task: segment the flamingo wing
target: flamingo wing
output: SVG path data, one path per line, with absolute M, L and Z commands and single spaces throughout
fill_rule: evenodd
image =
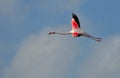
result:
M 78 18 L 76 14 L 72 13 L 72 19 L 71 23 L 72 25 L 72 29 L 75 30 L 80 29 L 80 23 Z

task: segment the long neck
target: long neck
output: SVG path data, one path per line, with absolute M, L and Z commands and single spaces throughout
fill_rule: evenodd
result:
M 70 32 L 64 33 L 59 32 L 55 32 L 55 34 L 65 35 L 72 34 Z

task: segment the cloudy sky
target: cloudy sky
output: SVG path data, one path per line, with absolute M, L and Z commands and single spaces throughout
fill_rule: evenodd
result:
M 119 78 L 120 76 L 120 38 L 120 26 L 119 22 L 120 14 L 119 6 L 120 1 L 118 0 L 67 0 L 40 0 L 0 0 L 0 78 Z M 66 32 L 71 30 L 71 13 L 76 13 L 80 19 L 81 25 L 83 30 L 94 36 L 102 37 L 102 42 L 100 43 L 83 37 L 77 38 L 73 38 L 69 35 L 70 36 L 59 36 L 61 35 L 48 36 L 49 31 L 53 31 Z

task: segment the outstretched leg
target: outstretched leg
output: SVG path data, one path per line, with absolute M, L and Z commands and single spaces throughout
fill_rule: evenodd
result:
M 98 38 L 90 35 L 86 33 L 85 33 L 81 36 L 87 37 L 96 41 L 101 42 L 101 38 Z

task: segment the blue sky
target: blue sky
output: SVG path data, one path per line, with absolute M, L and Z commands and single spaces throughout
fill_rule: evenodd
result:
M 0 78 L 38 78 L 95 78 L 116 78 L 120 77 L 119 72 L 120 74 L 120 64 L 119 60 L 120 60 L 119 54 L 120 48 L 120 33 L 119 29 L 120 29 L 119 25 L 120 11 L 119 9 L 120 5 L 119 6 L 120 0 L 113 0 L 115 1 L 109 0 L 71 0 L 67 1 L 63 0 L 50 0 L 52 1 L 44 0 L 6 0 L 1 0 L 0 3 L 0 60 Z M 48 36 L 49 31 L 57 31 L 66 32 L 71 30 L 71 13 L 76 13 L 80 20 L 82 29 L 89 33 L 89 34 L 103 38 L 102 43 L 99 43 L 89 39 L 81 37 L 79 38 L 73 38 L 70 36 Z

